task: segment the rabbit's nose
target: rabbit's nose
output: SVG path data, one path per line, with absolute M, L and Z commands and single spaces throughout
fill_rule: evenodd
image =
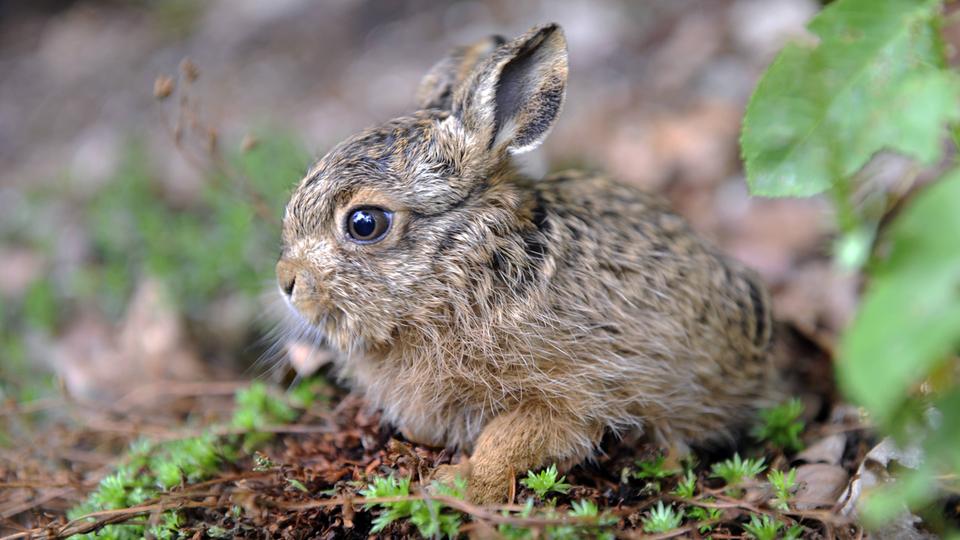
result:
M 288 298 L 292 297 L 295 288 L 297 272 L 295 266 L 288 261 L 284 260 L 280 260 L 277 265 L 276 272 L 279 286 L 281 290 Z

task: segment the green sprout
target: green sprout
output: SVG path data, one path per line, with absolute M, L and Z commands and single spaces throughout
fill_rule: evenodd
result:
M 782 539 L 787 540 L 794 540 L 799 539 L 803 529 L 800 525 L 794 525 L 784 530 L 785 525 L 781 522 L 772 518 L 768 515 L 759 516 L 755 514 L 751 514 L 749 523 L 742 525 L 747 537 L 757 540 L 776 540 L 780 535 L 781 531 L 783 531 Z
M 636 462 L 638 469 L 634 473 L 634 477 L 638 479 L 651 480 L 655 481 L 673 476 L 681 472 L 681 471 L 675 468 L 669 467 L 665 464 L 666 460 L 665 456 L 660 456 L 651 460 L 640 460 Z
M 698 530 L 701 534 L 705 534 L 709 532 L 713 529 L 715 523 L 721 520 L 723 514 L 721 509 L 697 506 L 694 506 L 687 509 L 686 516 L 689 519 L 699 523 Z M 704 502 L 713 502 L 714 498 L 706 498 Z
M 666 465 L 666 457 L 661 455 L 653 459 L 635 461 L 638 469 L 632 473 L 635 479 L 647 480 L 647 485 L 646 489 L 650 489 L 654 492 L 660 492 L 661 488 L 660 480 L 679 474 L 680 470 Z
M 444 512 L 445 506 L 433 500 L 404 500 L 401 501 L 365 504 L 364 509 L 380 508 L 380 513 L 373 521 L 372 533 L 378 533 L 397 520 L 408 519 L 416 526 L 420 534 L 426 538 L 444 536 L 452 539 L 458 535 L 462 520 L 459 513 Z M 375 477 L 372 483 L 359 492 L 366 498 L 378 498 L 405 497 L 410 495 L 410 478 L 397 479 L 392 473 L 389 477 Z M 438 494 L 462 499 L 466 492 L 466 481 L 458 477 L 454 486 L 445 486 L 441 484 L 434 484 Z
M 797 399 L 792 399 L 780 405 L 761 411 L 760 416 L 761 423 L 754 428 L 751 433 L 758 441 L 767 441 L 772 445 L 785 451 L 798 451 L 804 448 L 800 436 L 805 426 L 800 418 L 804 409 L 803 404 Z
M 673 491 L 673 494 L 678 497 L 684 499 L 691 499 L 694 497 L 696 489 L 697 479 L 692 471 L 687 471 L 684 478 L 679 482 Z
M 559 476 L 555 463 L 537 474 L 532 471 L 528 471 L 527 478 L 521 479 L 520 483 L 524 486 L 534 491 L 541 499 L 549 493 L 553 492 L 561 494 L 566 494 L 572 486 L 565 483 L 565 476 Z
M 683 518 L 682 514 L 674 509 L 672 505 L 664 506 L 662 501 L 658 501 L 657 506 L 651 509 L 649 515 L 641 521 L 644 532 L 651 533 L 663 533 L 677 528 L 681 525 Z
M 745 481 L 751 479 L 765 469 L 764 458 L 742 460 L 738 453 L 732 458 L 712 465 L 712 477 L 723 479 L 727 486 L 726 492 L 732 496 L 739 496 L 741 492 L 739 485 Z
M 142 439 L 132 443 L 121 465 L 111 474 L 102 479 L 96 490 L 82 503 L 67 511 L 68 519 L 76 519 L 93 512 L 138 506 L 176 486 L 204 480 L 219 472 L 223 464 L 235 460 L 239 453 L 240 439 L 224 438 L 209 432 L 198 436 L 157 443 Z M 234 425 L 253 432 L 267 425 L 274 425 L 291 420 L 296 414 L 279 398 L 268 395 L 266 388 L 259 382 L 249 388 L 238 391 L 235 400 Z M 163 512 L 158 524 L 109 524 L 97 532 L 78 536 L 85 539 L 118 540 L 148 536 L 161 539 L 176 538 L 184 516 L 175 511 Z M 258 454 L 253 457 L 257 467 L 269 467 L 276 466 L 265 455 Z M 241 440 L 245 444 L 257 442 L 245 437 Z M 208 537 L 215 535 L 208 529 Z
M 296 479 L 290 478 L 285 478 L 290 486 L 300 491 L 305 493 L 309 492 L 308 488 L 300 481 Z
M 767 476 L 769 482 L 773 488 L 775 496 L 772 502 L 772 507 L 782 511 L 788 511 L 790 507 L 788 503 L 796 487 L 796 479 L 797 473 L 796 469 L 791 468 L 789 472 L 785 474 L 779 470 L 771 470 Z
M 604 527 L 616 524 L 619 519 L 614 516 L 600 512 L 599 508 L 595 502 L 585 499 L 571 502 L 572 509 L 568 512 L 568 516 L 578 518 L 597 518 L 592 523 L 572 525 L 548 527 L 545 532 L 547 537 L 556 540 L 577 540 L 583 538 L 595 538 L 599 540 L 612 540 L 616 537 L 612 532 L 603 530 Z
M 498 533 L 508 540 L 525 540 L 533 537 L 533 530 L 525 527 L 520 527 L 506 523 L 498 525 Z M 516 514 L 518 517 L 525 518 L 530 517 L 534 508 L 534 502 L 533 498 L 527 498 L 523 509 Z M 505 516 L 509 516 L 510 512 L 504 509 L 501 514 Z

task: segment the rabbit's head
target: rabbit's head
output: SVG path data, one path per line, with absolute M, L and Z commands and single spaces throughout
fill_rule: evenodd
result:
M 566 43 L 560 27 L 546 24 L 508 42 L 493 38 L 472 47 L 459 49 L 432 69 L 418 91 L 420 110 L 355 135 L 335 147 L 310 170 L 289 201 L 283 221 L 283 250 L 277 269 L 280 291 L 301 317 L 319 329 L 340 350 L 386 346 L 403 329 L 441 315 L 456 292 L 450 282 L 438 283 L 437 276 L 469 273 L 469 258 L 483 257 L 482 247 L 521 217 L 519 195 L 508 186 L 509 155 L 530 150 L 544 139 L 562 107 L 567 75 Z M 461 274 L 463 284 L 477 281 Z

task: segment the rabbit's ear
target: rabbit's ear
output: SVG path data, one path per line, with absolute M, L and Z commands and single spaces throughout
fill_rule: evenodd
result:
M 564 98 L 568 69 L 566 41 L 561 28 L 556 23 L 535 28 L 499 48 L 475 70 L 469 81 L 456 90 L 452 105 L 453 114 L 459 118 L 466 130 L 479 138 L 491 150 L 505 149 L 511 153 L 520 153 L 533 149 L 545 138 L 558 115 Z
M 452 99 L 456 89 L 472 74 L 474 68 L 489 56 L 492 52 L 505 43 L 505 39 L 499 35 L 494 35 L 473 44 L 452 49 L 449 54 L 434 65 L 422 79 L 416 91 L 416 104 L 421 109 L 437 109 L 450 110 Z

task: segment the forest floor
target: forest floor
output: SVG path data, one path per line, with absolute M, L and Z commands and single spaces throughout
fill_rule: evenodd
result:
M 10 495 L 1 507 L 8 527 L 17 522 L 34 524 L 8 538 L 61 537 L 99 530 L 107 538 L 136 537 L 150 530 L 160 538 L 169 513 L 176 512 L 179 535 L 189 538 L 366 538 L 375 519 L 389 508 L 431 498 L 415 487 L 408 492 L 362 492 L 378 478 L 411 478 L 420 484 L 436 466 L 462 457 L 458 454 L 411 444 L 367 408 L 360 398 L 315 379 L 291 392 L 294 414 L 279 418 L 288 422 L 244 428 L 230 422 L 231 396 L 248 383 L 168 385 L 128 396 L 108 412 L 62 401 L 36 404 L 30 409 L 10 407 L 5 415 L 37 415 L 44 408 L 71 408 L 77 421 L 49 427 L 30 444 L 4 450 L 4 460 L 18 467 L 0 469 L 0 484 Z M 803 538 L 857 538 L 863 531 L 844 510 L 851 496 L 848 485 L 876 441 L 853 409 L 833 402 L 829 396 L 809 394 L 802 413 L 786 422 L 770 419 L 765 426 L 802 425 L 795 433 L 803 451 L 786 450 L 746 435 L 735 450 L 746 459 L 763 460 L 763 466 L 734 484 L 711 473 L 734 453 L 733 447 L 697 453 L 695 462 L 671 469 L 656 446 L 608 438 L 595 462 L 577 466 L 556 481 L 567 485 L 543 495 L 519 482 L 511 503 L 498 508 L 478 507 L 451 496 L 436 496 L 436 513 L 457 516 L 458 531 L 482 537 L 527 538 L 530 534 L 573 538 L 586 537 L 661 538 L 684 537 L 741 538 L 746 526 L 769 515 L 782 537 L 791 526 Z M 92 506 L 65 519 L 64 512 L 76 497 L 94 491 L 89 501 L 109 502 L 110 480 L 129 483 L 115 508 Z M 135 475 L 159 481 L 163 459 L 181 468 L 168 488 L 134 498 Z M 785 507 L 778 506 L 777 495 L 766 478 L 770 470 L 795 471 L 796 478 Z M 194 477 L 193 461 L 202 461 L 202 452 L 181 443 L 211 437 L 217 466 Z M 418 536 L 416 520 L 404 519 L 403 509 L 379 534 L 391 537 Z M 651 513 L 659 503 L 683 518 L 660 530 L 651 527 Z M 807 365 L 829 366 L 829 356 L 807 342 Z M 57 455 L 72 462 L 71 470 L 50 477 L 47 460 Z M 256 416 L 271 409 L 239 397 L 236 407 Z M 596 516 L 570 517 L 570 511 L 582 506 L 585 500 L 596 504 Z M 154 442 L 150 449 L 130 448 L 130 441 L 147 438 Z M 186 427 L 176 417 L 194 417 L 203 410 L 205 418 Z M 123 467 L 132 468 L 127 481 Z M 172 415 L 157 413 L 160 406 Z M 142 460 L 149 453 L 158 459 Z

